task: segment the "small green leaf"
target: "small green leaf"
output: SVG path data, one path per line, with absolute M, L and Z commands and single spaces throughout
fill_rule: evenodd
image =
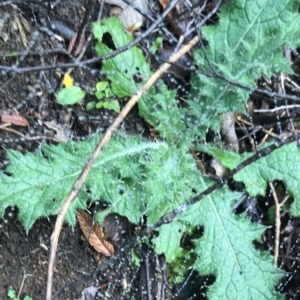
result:
M 59 104 L 66 105 L 70 105 L 75 104 L 82 100 L 85 96 L 85 92 L 79 87 L 73 86 L 72 87 L 64 88 L 61 90 L 59 92 L 57 96 L 57 101 Z
M 269 252 L 263 252 L 256 249 L 253 244 L 253 240 L 258 240 L 266 229 L 263 225 L 253 223 L 243 215 L 236 216 L 231 209 L 231 204 L 241 197 L 240 193 L 230 191 L 228 187 L 223 187 L 222 189 L 214 191 L 199 202 L 193 205 L 180 215 L 173 222 L 164 225 L 159 228 L 159 236 L 155 239 L 156 249 L 161 253 L 165 253 L 167 262 L 176 262 L 180 257 L 181 253 L 185 254 L 180 246 L 185 231 L 186 223 L 190 226 L 204 226 L 203 236 L 193 240 L 197 257 L 192 267 L 198 270 L 201 275 L 215 274 L 216 280 L 213 285 L 208 288 L 207 299 L 213 300 L 222 299 L 283 299 L 283 295 L 275 292 L 274 287 L 279 281 L 285 272 L 274 267 L 272 257 Z M 199 184 L 205 184 L 204 180 L 199 180 Z
M 114 96 L 114 95 L 111 89 L 109 88 L 108 87 L 105 91 L 105 96 L 106 98 L 110 98 Z
M 29 296 L 25 296 L 24 300 L 34 300 Z
M 141 267 L 140 266 L 141 261 L 139 257 L 135 252 L 136 251 L 132 250 L 130 251 L 132 263 L 135 268 Z
M 102 99 L 106 96 L 105 95 L 103 92 L 99 91 L 98 91 L 94 93 L 96 94 L 94 95 L 98 98 L 97 99 L 101 100 Z
M 107 89 L 108 83 L 107 81 L 101 81 L 97 83 L 96 86 L 97 91 L 101 91 L 101 92 L 105 91 L 106 87 Z
M 102 101 L 95 104 L 97 105 L 95 106 L 97 109 L 101 109 L 103 106 L 104 101 L 103 103 Z
M 156 39 L 150 49 L 150 50 L 152 53 L 156 53 L 159 48 L 161 45 L 163 41 L 163 38 L 161 37 L 160 37 L 156 38 Z
M 118 101 L 117 100 L 113 100 L 111 101 L 107 101 L 103 102 L 103 106 L 104 108 L 113 110 L 117 112 L 120 112 L 120 106 Z
M 7 295 L 9 298 L 15 300 L 16 298 L 16 291 L 12 289 L 9 289 Z
M 92 102 L 87 103 L 86 108 L 87 111 L 89 111 L 96 107 L 96 102 L 94 101 L 90 101 Z
M 120 112 L 120 106 L 117 100 L 113 100 L 111 101 L 105 101 L 99 102 L 96 104 L 96 108 L 98 109 L 102 108 L 109 109 L 116 111 L 116 112 Z

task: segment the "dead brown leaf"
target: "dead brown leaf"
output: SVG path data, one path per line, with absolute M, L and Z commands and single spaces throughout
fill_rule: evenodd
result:
M 168 0 L 159 0 L 159 2 L 163 8 L 163 10 L 166 10 L 168 7 L 170 3 L 170 1 Z
M 104 0 L 105 3 L 110 5 L 114 7 L 119 7 L 121 9 L 117 10 L 114 8 L 111 11 L 112 14 L 116 14 L 121 20 L 122 21 L 125 28 L 131 32 L 133 32 L 139 29 L 143 23 L 143 22 L 145 18 L 137 11 L 132 7 L 131 6 L 126 4 L 123 0 Z M 143 0 L 131 0 L 132 4 L 134 4 L 134 6 L 138 7 L 147 13 L 148 9 L 147 1 Z
M 91 228 L 93 220 L 92 221 L 92 216 L 90 216 L 87 212 L 83 211 L 78 211 L 77 214 L 77 219 L 85 237 L 87 238 L 90 245 L 93 246 L 96 251 L 108 257 L 114 254 L 114 249 L 113 245 L 108 242 L 104 240 L 104 234 L 103 229 L 98 225 L 100 224 L 95 223 L 92 228 Z
M 1 117 L 1 121 L 5 123 L 10 123 L 15 125 L 20 126 L 26 127 L 29 126 L 29 122 L 23 117 L 19 115 L 13 114 L 12 115 L 6 114 L 2 114 Z
M 168 13 L 168 17 L 170 21 L 170 23 L 174 31 L 174 33 L 178 38 L 185 34 L 188 29 L 188 25 L 191 20 L 190 13 L 185 12 L 185 1 L 179 1 L 172 10 Z M 169 6 L 171 1 L 167 0 L 159 0 L 159 2 L 163 8 L 163 10 L 166 10 Z M 192 1 L 192 3 L 196 4 L 196 1 Z
M 86 37 L 84 32 L 83 32 L 80 37 L 79 43 L 77 47 L 75 52 L 74 53 L 75 56 L 78 56 L 81 52 L 84 46 L 86 41 Z M 68 47 L 68 52 L 71 53 L 75 45 L 75 44 L 77 37 L 77 31 L 70 41 Z
M 56 133 L 55 138 L 60 142 L 67 143 L 69 139 L 70 134 L 70 130 L 64 126 L 61 125 L 56 123 L 56 122 L 52 120 L 53 121 L 45 121 L 44 124 L 50 129 L 54 130 Z

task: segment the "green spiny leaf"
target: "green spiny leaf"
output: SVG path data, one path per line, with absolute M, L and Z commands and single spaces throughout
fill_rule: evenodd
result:
M 190 138 L 186 133 L 187 129 L 185 124 L 182 120 L 184 116 L 186 109 L 184 108 L 179 108 L 177 103 L 176 96 L 176 91 L 172 90 L 169 90 L 167 86 L 160 81 L 159 88 L 159 94 L 154 90 L 149 91 L 145 100 L 147 102 L 149 109 L 146 111 L 141 110 L 140 113 L 146 120 L 147 122 L 157 130 L 162 138 L 166 139 L 167 142 L 176 144 L 181 143 L 183 146 L 187 139 L 190 143 Z
M 199 181 L 202 175 L 198 172 L 193 156 L 183 149 L 172 147 L 161 147 L 159 151 L 153 151 L 139 157 L 139 160 L 134 169 L 128 169 L 125 174 L 121 174 L 123 178 L 133 178 L 138 175 L 140 179 L 139 183 L 135 180 L 131 189 L 123 189 L 125 194 L 129 194 L 130 202 L 120 201 L 121 196 L 117 195 L 113 197 L 106 197 L 105 199 L 109 198 L 110 208 L 103 213 L 98 214 L 98 221 L 102 220 L 104 214 L 110 212 L 114 212 L 122 214 L 127 211 L 132 215 L 135 214 L 136 218 L 131 218 L 136 224 L 142 215 L 147 215 L 147 224 L 151 225 L 158 221 L 164 214 L 176 208 L 196 195 L 199 188 Z M 141 175 L 137 174 L 137 170 L 144 170 Z M 190 174 L 183 178 L 182 174 Z
M 283 181 L 289 192 L 294 197 L 294 201 L 291 208 L 291 212 L 293 216 L 298 217 L 300 216 L 300 188 L 299 184 L 300 172 L 300 151 L 294 143 L 290 143 L 274 151 L 265 157 L 258 159 L 240 171 L 233 177 L 235 181 L 239 181 L 244 183 L 246 189 L 250 196 L 254 197 L 260 195 L 266 195 L 268 182 L 276 180 Z M 210 154 L 223 163 L 223 165 L 231 169 L 242 163 L 242 162 L 253 154 L 247 153 L 239 154 L 223 150 L 213 145 L 208 145 L 204 146 L 198 146 L 197 149 Z
M 144 184 L 144 190 L 148 196 L 147 203 L 147 213 L 149 225 L 153 224 L 159 220 L 164 215 L 168 212 L 175 209 L 180 205 L 194 197 L 201 186 L 199 183 L 201 176 L 197 168 L 194 160 L 191 154 L 187 153 L 187 150 L 174 147 L 170 147 L 168 152 L 153 153 L 152 158 L 144 157 L 140 161 L 147 169 L 147 179 Z M 188 174 L 188 176 L 181 176 L 184 174 Z M 157 191 L 154 193 L 150 192 L 152 191 Z
M 219 25 L 207 26 L 202 28 L 204 38 L 209 42 L 206 48 L 207 56 L 216 71 L 227 79 L 253 87 L 255 86 L 255 80 L 263 75 L 270 76 L 275 72 L 282 71 L 291 73 L 288 60 L 283 57 L 282 52 L 284 46 L 294 47 L 300 44 L 300 33 L 298 29 L 300 24 L 297 5 L 298 1 L 292 0 L 277 1 L 265 0 L 239 0 L 235 1 L 228 1 L 222 7 L 219 16 Z M 174 91 L 169 91 L 164 85 L 160 84 L 160 94 L 153 90 L 148 92 L 146 101 L 147 105 L 145 112 L 141 110 L 142 115 L 169 142 L 188 145 L 199 136 L 205 138 L 207 127 L 219 131 L 221 113 L 236 111 L 244 111 L 244 104 L 248 99 L 250 93 L 246 90 L 229 84 L 221 79 L 194 74 L 191 83 L 191 90 L 186 105 L 179 107 L 175 99 Z M 201 50 L 196 50 L 194 56 L 199 69 L 207 72 L 210 66 Z
M 44 146 L 41 151 L 35 154 L 29 153 L 25 155 L 9 149 L 7 154 L 10 162 L 5 174 L 0 172 L 0 188 L 2 192 L 0 196 L 0 216 L 3 216 L 5 208 L 12 204 L 19 207 L 19 218 L 27 231 L 39 217 L 57 214 L 61 207 L 63 201 L 68 194 L 99 138 L 93 138 L 84 142 L 61 144 L 57 146 Z M 105 149 L 100 157 L 95 163 L 86 181 L 85 187 L 81 191 L 69 210 L 66 221 L 74 225 L 76 210 L 86 208 L 86 203 L 89 198 L 95 199 L 103 199 L 109 202 L 116 201 L 116 206 L 120 207 L 119 213 L 126 216 L 134 223 L 138 222 L 141 214 L 141 204 L 136 188 L 141 185 L 143 171 L 138 164 L 139 157 L 145 151 L 156 151 L 161 148 L 169 149 L 164 143 L 141 143 L 140 138 L 116 137 Z M 123 195 L 119 194 L 120 188 L 125 191 Z
M 291 143 L 276 150 L 267 156 L 257 160 L 250 165 L 243 169 L 234 176 L 234 180 L 244 182 L 246 186 L 246 189 L 250 196 L 264 195 L 266 194 L 268 182 L 276 180 L 283 181 L 289 193 L 295 198 L 291 208 L 291 214 L 296 217 L 300 217 L 300 187 L 299 183 L 300 173 L 300 151 L 294 143 Z
M 259 239 L 265 230 L 264 226 L 252 223 L 244 215 L 236 216 L 231 210 L 231 204 L 239 198 L 240 194 L 229 190 L 227 187 L 214 192 L 189 208 L 171 223 L 162 227 L 159 232 L 159 236 L 155 241 L 157 251 L 166 253 L 166 259 L 171 262 L 179 258 L 175 255 L 181 256 L 181 251 L 179 247 L 183 232 L 185 232 L 187 226 L 204 226 L 204 233 L 202 237 L 198 239 L 194 239 L 195 247 L 195 252 L 198 257 L 193 267 L 196 268 L 201 275 L 216 275 L 216 282 L 210 287 L 207 295 L 208 299 L 282 299 L 284 297 L 274 292 L 274 287 L 283 276 L 284 272 L 274 267 L 271 255 L 266 252 L 260 252 L 254 248 L 253 241 Z M 171 238 L 166 238 L 166 232 L 170 232 Z
M 270 76 L 277 71 L 292 73 L 288 60 L 283 57 L 282 53 L 284 46 L 293 47 L 299 46 L 300 40 L 300 33 L 298 29 L 300 25 L 298 10 L 298 1 L 292 0 L 275 1 L 271 0 L 237 0 L 228 1 L 221 8 L 218 25 L 202 27 L 202 33 L 204 38 L 209 44 L 205 49 L 208 58 L 215 71 L 230 80 L 253 87 L 255 86 L 255 80 L 263 75 Z M 198 74 L 192 77 L 192 91 L 189 102 L 191 115 L 197 115 L 201 119 L 202 127 L 210 127 L 219 131 L 219 114 L 234 111 L 244 111 L 244 102 L 249 98 L 249 91 L 230 84 L 223 80 Z M 212 72 L 202 50 L 196 50 L 195 56 L 199 69 Z
M 199 239 L 196 243 L 196 251 L 199 257 L 195 265 L 200 274 L 216 274 L 216 282 L 210 287 L 207 295 L 210 300 L 217 299 L 256 299 L 260 298 L 265 299 L 283 299 L 283 295 L 275 294 L 274 287 L 285 273 L 273 266 L 273 260 L 270 254 L 266 252 L 261 252 L 255 249 L 253 244 L 253 240 L 259 240 L 266 227 L 251 223 L 244 215 L 240 216 L 235 216 L 231 210 L 231 206 L 232 200 L 238 200 L 237 194 L 225 189 L 213 193 L 199 205 L 199 209 L 201 216 L 199 225 L 205 225 L 203 238 Z
M 110 109 L 116 111 L 118 114 L 120 111 L 120 106 L 118 101 L 116 100 L 112 100 L 108 101 L 101 101 L 96 104 L 96 108 L 102 108 L 102 107 L 106 109 Z

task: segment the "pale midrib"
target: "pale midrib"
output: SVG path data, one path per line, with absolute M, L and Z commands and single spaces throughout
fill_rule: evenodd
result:
M 162 142 L 158 143 L 145 143 L 142 145 L 131 147 L 131 149 L 125 150 L 117 153 L 106 158 L 100 157 L 97 162 L 95 162 L 92 168 L 96 168 L 110 161 L 117 159 L 121 157 L 135 155 L 133 154 L 138 154 L 147 149 L 158 150 L 161 146 L 168 147 L 166 143 Z M 61 177 L 56 180 L 51 180 L 51 182 L 50 183 L 48 179 L 46 183 L 39 182 L 39 184 L 37 185 L 44 186 L 51 186 L 55 184 L 57 182 L 63 181 L 70 178 L 78 176 L 82 171 L 82 168 L 79 168 L 79 170 L 65 176 Z M 15 192 L 8 195 L 6 195 L 1 199 L 3 200 L 16 194 L 18 194 L 34 188 L 35 188 L 36 184 L 34 184 L 25 189 L 15 191 Z

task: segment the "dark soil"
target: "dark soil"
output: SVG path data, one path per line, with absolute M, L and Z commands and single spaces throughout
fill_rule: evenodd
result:
M 55 218 L 48 220 L 45 219 L 37 221 L 27 235 L 19 221 L 10 221 L 6 227 L 1 231 L 0 240 L 1 247 L 0 256 L 0 295 L 1 299 L 7 299 L 6 295 L 9 289 L 13 288 L 18 292 L 24 275 L 27 275 L 21 294 L 21 299 L 29 294 L 33 299 L 43 299 L 45 294 L 45 288 L 48 260 L 48 253 L 50 245 L 50 237 L 54 227 Z M 65 226 L 62 231 L 58 249 L 55 269 L 53 287 L 53 292 L 75 281 L 81 276 L 94 269 L 96 265 L 94 251 L 81 239 L 81 230 L 77 226 L 73 229 L 69 227 Z M 82 286 L 79 285 L 59 299 L 75 299 L 80 297 Z M 88 285 L 96 285 L 96 280 L 85 283 Z

